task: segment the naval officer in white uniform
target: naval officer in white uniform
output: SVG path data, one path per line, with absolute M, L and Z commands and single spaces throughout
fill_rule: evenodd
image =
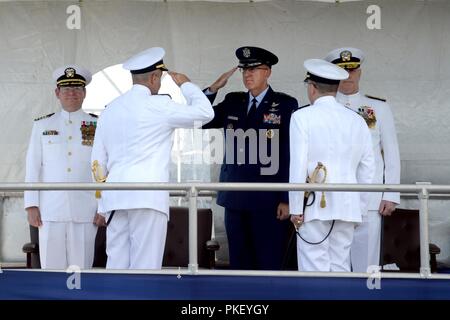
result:
M 364 60 L 364 55 L 362 51 L 356 48 L 347 47 L 332 50 L 325 59 L 349 71 L 349 79 L 341 82 L 336 99 L 345 106 L 353 110 L 362 116 L 366 122 L 371 132 L 376 169 L 372 184 L 400 184 L 400 157 L 396 131 L 394 121 L 390 107 L 385 100 L 361 94 L 359 90 L 359 84 L 361 73 L 361 65 Z M 358 225 L 355 231 L 354 239 L 351 249 L 351 260 L 353 272 L 367 272 L 367 268 L 371 265 L 379 265 L 380 257 L 381 216 L 391 215 L 395 208 L 400 202 L 400 193 L 370 193 L 369 211 L 363 218 L 362 224 Z
M 326 61 L 318 59 L 305 60 L 304 66 L 308 72 L 305 80 L 309 99 L 312 104 L 293 113 L 290 126 L 290 183 L 304 183 L 307 179 L 313 183 L 359 183 L 366 184 L 371 182 L 375 170 L 370 132 L 362 118 L 336 101 L 335 97 L 340 81 L 348 78 L 348 72 Z M 298 267 L 300 271 L 350 271 L 350 246 L 352 242 L 355 224 L 361 222 L 363 213 L 367 207 L 368 193 L 350 192 L 316 192 L 316 200 L 303 211 L 304 191 L 290 191 L 289 198 L 291 220 L 299 230 L 299 234 L 304 240 L 297 238 Z
M 90 159 L 97 117 L 84 112 L 81 107 L 86 94 L 85 86 L 91 81 L 91 72 L 72 64 L 55 70 L 53 74 L 57 86 L 55 93 L 61 104 L 63 110 L 42 117 L 35 120 L 28 149 L 26 161 L 26 182 L 91 182 Z M 39 248 L 41 267 L 45 269 L 65 269 L 72 264 L 84 269 L 92 267 L 96 229 L 93 220 L 99 218 L 96 214 L 97 204 L 93 191 L 24 191 L 24 202 L 30 224 L 39 228 Z
M 185 75 L 173 72 L 168 73 L 180 88 L 188 104 L 175 103 L 168 95 L 158 95 L 163 71 L 168 71 L 162 59 L 165 52 L 162 48 L 154 47 L 141 52 L 124 63 L 123 67 L 132 73 L 133 87 L 108 105 L 99 118 L 92 156 L 93 167 L 98 167 L 97 180 L 106 179 L 106 182 L 169 182 L 169 163 L 172 144 L 171 139 L 176 128 L 194 128 L 194 121 L 199 125 L 209 122 L 215 115 L 209 101 L 200 89 L 189 80 Z M 99 211 L 106 214 L 108 220 L 114 212 L 107 229 L 107 269 L 160 269 L 162 265 L 169 211 L 169 191 L 103 191 L 99 203 Z

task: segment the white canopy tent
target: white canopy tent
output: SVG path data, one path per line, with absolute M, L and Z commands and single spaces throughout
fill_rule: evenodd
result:
M 109 66 L 122 63 L 128 57 L 150 46 L 163 46 L 166 50 L 165 62 L 171 69 L 185 73 L 196 83 L 203 87 L 208 85 L 222 73 L 236 64 L 235 48 L 245 45 L 262 46 L 276 53 L 281 62 L 273 68 L 271 84 L 276 90 L 283 91 L 298 98 L 301 104 L 308 104 L 301 83 L 304 77 L 303 61 L 308 58 L 322 57 L 331 49 L 347 45 L 361 48 L 366 53 L 361 86 L 363 92 L 388 99 L 396 121 L 402 161 L 402 183 L 414 183 L 418 180 L 447 185 L 450 181 L 450 101 L 450 1 L 443 0 L 301 1 L 290 0 L 268 1 L 131 1 L 0 1 L 0 126 L 1 130 L 0 141 L 0 182 L 19 182 L 24 180 L 25 153 L 34 118 L 56 111 L 59 107 L 53 94 L 54 84 L 50 76 L 54 69 L 66 63 L 81 64 L 95 73 Z M 450 263 L 450 219 L 448 202 L 435 200 L 431 209 L 431 239 L 443 249 L 440 261 Z M 380 7 L 381 29 L 369 29 L 366 22 L 372 14 L 366 10 L 371 4 Z M 72 18 L 72 11 L 66 11 L 71 4 L 80 7 L 80 29 L 69 29 L 66 24 Z M 219 96 L 217 102 L 228 92 L 243 89 L 239 75 L 235 74 Z M 415 201 L 404 201 L 403 206 L 416 206 Z M 104 92 L 93 92 L 88 89 L 88 95 L 102 95 Z

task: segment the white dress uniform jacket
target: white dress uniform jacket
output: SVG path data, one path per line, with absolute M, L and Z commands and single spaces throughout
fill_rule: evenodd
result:
M 181 90 L 187 101 L 187 105 L 175 103 L 166 95 L 151 95 L 149 88 L 137 84 L 124 94 L 111 102 L 102 113 L 98 123 L 91 161 L 97 160 L 103 169 L 103 174 L 107 176 L 107 182 L 167 182 L 169 178 L 169 165 L 172 142 L 172 136 L 176 128 L 193 128 L 195 123 L 198 127 L 214 118 L 214 112 L 209 101 L 200 89 L 194 84 L 188 82 L 181 85 Z M 99 212 L 105 213 L 113 210 L 128 209 L 153 209 L 168 214 L 169 210 L 169 191 L 103 191 L 99 204 Z
M 364 96 L 359 93 L 351 95 L 345 95 L 339 92 L 336 97 L 337 101 L 356 112 L 367 113 L 367 109 L 372 109 L 376 121 L 369 126 L 371 134 L 376 168 L 374 178 L 372 183 L 377 184 L 400 184 L 400 157 L 396 131 L 394 121 L 390 107 L 386 102 Z M 400 193 L 374 193 L 370 193 L 369 210 L 378 210 L 381 200 L 385 200 L 400 204 Z
M 84 122 L 96 122 L 97 118 L 81 110 L 74 112 L 67 112 L 63 110 L 52 115 L 34 122 L 26 160 L 26 182 L 71 182 L 75 183 L 92 181 L 91 175 L 90 162 L 92 146 L 82 144 L 82 134 L 80 129 Z M 24 208 L 35 206 L 39 207 L 42 221 L 92 223 L 97 207 L 94 191 L 24 191 Z
M 290 147 L 291 151 L 290 168 L 290 183 L 305 183 L 308 174 L 310 176 L 319 162 L 326 166 L 328 174 L 325 183 L 359 183 L 364 184 L 371 183 L 374 175 L 374 160 L 370 133 L 366 124 L 360 116 L 337 102 L 333 96 L 326 96 L 318 98 L 310 107 L 301 109 L 292 115 L 290 130 Z M 331 220 L 335 219 L 352 222 L 361 222 L 363 212 L 367 209 L 368 193 L 348 192 L 325 192 L 326 202 L 326 208 L 320 208 L 321 192 L 316 192 L 316 200 L 312 206 L 307 208 L 304 218 L 306 222 L 313 220 Z M 299 214 L 303 213 L 304 192 L 290 191 L 290 214 Z

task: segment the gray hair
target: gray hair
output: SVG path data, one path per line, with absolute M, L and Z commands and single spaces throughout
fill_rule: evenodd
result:
M 320 94 L 326 94 L 331 93 L 336 94 L 338 90 L 339 84 L 329 84 L 314 82 L 314 85 Z

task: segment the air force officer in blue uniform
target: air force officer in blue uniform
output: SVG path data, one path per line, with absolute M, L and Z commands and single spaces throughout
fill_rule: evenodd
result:
M 218 90 L 224 87 L 229 77 L 239 68 L 242 73 L 244 85 L 248 92 L 229 92 L 223 101 L 214 107 L 215 115 L 214 119 L 202 128 L 224 128 L 226 148 L 224 162 L 221 169 L 220 182 L 256 182 L 260 183 L 281 182 L 289 182 L 289 126 L 291 114 L 298 106 L 297 100 L 290 96 L 273 90 L 268 83 L 272 66 L 278 62 L 278 58 L 272 53 L 264 49 L 255 47 L 241 47 L 236 50 L 236 55 L 239 60 L 239 66 L 225 73 L 204 92 L 213 104 Z M 218 194 L 217 204 L 225 208 L 225 224 L 229 245 L 230 265 L 232 269 L 279 270 L 282 266 L 288 227 L 288 192 L 223 191 Z

